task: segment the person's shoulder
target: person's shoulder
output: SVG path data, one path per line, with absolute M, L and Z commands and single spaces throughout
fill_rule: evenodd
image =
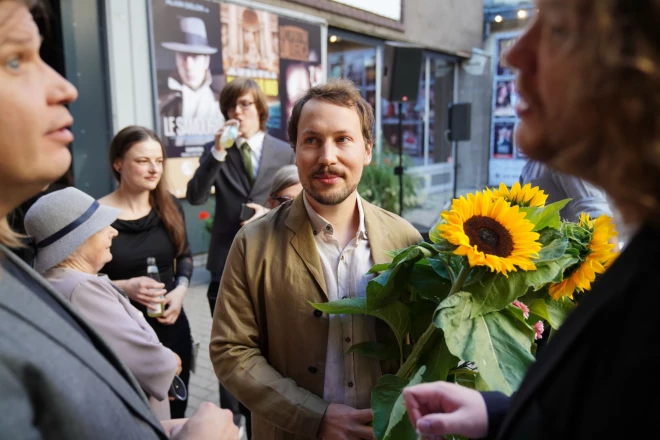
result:
M 284 149 L 291 150 L 291 146 L 286 142 L 275 137 L 267 133 L 266 132 L 264 139 L 264 143 L 267 143 L 272 146 L 278 149 Z
M 252 240 L 258 239 L 263 241 L 274 236 L 273 234 L 281 233 L 286 226 L 286 222 L 293 202 L 289 201 L 268 212 L 267 214 L 243 226 L 239 231 L 237 238 Z
M 403 218 L 396 214 L 370 203 L 363 199 L 362 200 L 363 208 L 367 212 L 371 211 L 379 220 L 382 224 L 382 227 L 387 229 L 392 234 L 398 235 L 405 238 L 406 241 L 413 242 L 411 245 L 415 242 L 421 242 L 422 238 L 420 232 L 413 225 Z

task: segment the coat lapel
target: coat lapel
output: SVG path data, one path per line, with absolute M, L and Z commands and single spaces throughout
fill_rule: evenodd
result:
M 228 174 L 237 181 L 237 186 L 241 188 L 246 198 L 249 194 L 252 187 L 246 173 L 241 153 L 237 144 L 234 144 L 233 148 L 227 149 L 227 161 L 230 166 L 230 170 Z
M 555 369 L 563 368 L 560 363 L 578 341 L 584 330 L 597 315 L 601 309 L 622 292 L 631 281 L 632 272 L 626 269 L 641 263 L 640 255 L 643 251 L 643 242 L 649 239 L 644 237 L 645 233 L 640 233 L 636 239 L 630 243 L 629 247 L 603 276 L 593 288 L 599 290 L 594 294 L 588 294 L 578 307 L 569 317 L 533 365 L 521 387 L 513 399 L 505 420 L 499 432 L 499 439 L 510 428 L 535 392 Z
M 103 381 L 118 394 L 120 398 L 145 420 L 160 432 L 162 428 L 155 418 L 141 389 L 133 377 L 103 340 L 84 320 L 46 281 L 16 256 L 5 248 L 0 245 L 0 253 L 7 258 L 40 285 L 66 310 L 88 335 L 95 350 L 81 334 L 68 324 L 64 323 L 61 317 L 45 303 L 26 288 L 21 294 L 8 297 L 6 303 L 13 312 L 36 329 L 68 351 L 86 365 Z
M 365 220 L 365 224 L 367 231 L 367 236 L 371 252 L 372 258 L 375 264 L 391 263 L 392 259 L 386 252 L 394 250 L 390 238 L 390 231 L 384 227 L 384 223 L 380 217 L 380 214 L 374 206 L 362 199 L 361 199 Z
M 272 173 L 269 173 L 269 165 L 274 161 L 276 153 L 274 148 L 270 140 L 270 136 L 266 134 L 263 141 L 262 148 L 262 152 L 258 170 L 253 187 L 253 188 L 257 188 L 261 182 L 261 180 L 268 178 L 272 179 Z M 267 185 L 270 186 L 270 183 Z
M 304 193 L 302 193 L 293 201 L 287 218 L 285 222 L 286 226 L 294 233 L 291 244 L 312 276 L 315 280 L 322 291 L 327 302 L 328 294 L 323 271 L 320 259 L 314 238 L 312 228 L 303 201 Z

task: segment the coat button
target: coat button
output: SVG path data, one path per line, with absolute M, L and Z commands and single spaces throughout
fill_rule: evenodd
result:
M 345 340 L 345 342 L 349 343 L 351 342 L 351 338 L 350 337 L 346 337 Z
M 319 310 L 315 310 L 314 312 L 314 316 L 318 318 L 322 317 L 323 313 Z
M 351 387 L 352 388 L 354 384 L 353 384 L 352 380 L 351 382 L 348 382 L 348 387 Z
M 308 371 L 312 374 L 316 374 L 318 370 L 317 368 L 313 366 L 309 366 L 308 369 Z

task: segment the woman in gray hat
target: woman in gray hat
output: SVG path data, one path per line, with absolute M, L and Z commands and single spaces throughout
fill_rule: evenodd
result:
M 117 231 L 110 225 L 119 217 L 120 210 L 100 204 L 88 195 L 70 186 L 42 197 L 27 211 L 24 222 L 26 231 L 32 239 L 36 250 L 35 267 L 91 324 L 106 340 L 132 372 L 149 398 L 150 405 L 160 420 L 170 419 L 168 393 L 174 377 L 180 368 L 181 360 L 175 353 L 161 344 L 156 334 L 146 321 L 142 313 L 132 306 L 125 293 L 110 281 L 108 277 L 98 274 L 99 270 L 112 259 L 110 248 Z
M 278 170 L 273 179 L 273 181 L 268 202 L 271 209 L 273 209 L 286 202 L 292 200 L 298 196 L 302 190 L 302 186 L 300 182 L 297 166 L 295 165 L 287 165 Z

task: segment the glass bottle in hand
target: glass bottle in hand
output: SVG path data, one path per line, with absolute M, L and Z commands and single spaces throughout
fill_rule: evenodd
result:
M 147 260 L 147 276 L 152 279 L 160 283 L 159 271 L 156 262 L 155 257 L 148 257 Z M 164 311 L 164 303 L 160 303 L 152 305 L 155 307 L 147 307 L 147 315 L 150 317 L 158 317 L 162 315 Z M 164 299 L 164 295 L 162 295 L 157 298 Z

